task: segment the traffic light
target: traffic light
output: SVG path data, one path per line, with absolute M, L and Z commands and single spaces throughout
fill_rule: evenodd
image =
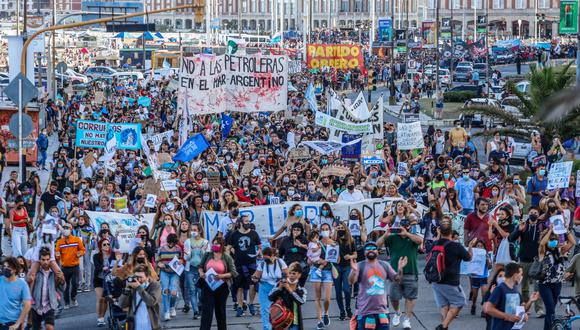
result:
M 375 91 L 376 89 L 377 80 L 376 77 L 374 70 L 369 70 L 368 72 L 368 76 L 367 87 L 369 91 Z

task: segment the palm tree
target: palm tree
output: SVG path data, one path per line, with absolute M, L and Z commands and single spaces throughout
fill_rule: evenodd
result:
M 516 96 L 522 104 L 518 107 L 524 118 L 528 117 L 529 121 L 524 121 L 499 108 L 488 106 L 471 106 L 463 109 L 464 112 L 481 114 L 496 119 L 506 124 L 506 127 L 497 127 L 476 133 L 476 135 L 490 136 L 498 132 L 503 135 L 524 137 L 528 138 L 531 131 L 536 130 L 549 137 L 559 134 L 563 140 L 572 137 L 577 136 L 580 125 L 580 90 L 569 88 L 573 81 L 573 75 L 568 72 L 573 61 L 561 67 L 550 67 L 539 70 L 534 65 L 530 65 L 530 72 L 528 78 L 530 85 L 528 94 L 521 93 L 512 81 L 508 81 L 505 87 L 508 92 Z M 561 115 L 554 117 L 554 111 L 557 107 L 562 108 Z M 569 94 L 576 96 L 573 101 Z

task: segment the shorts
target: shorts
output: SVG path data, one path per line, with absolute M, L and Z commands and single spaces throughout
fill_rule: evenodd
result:
M 488 281 L 487 277 L 481 278 L 483 277 L 472 277 L 470 278 L 471 284 L 471 288 L 478 289 L 482 287 L 487 285 L 487 281 Z
M 466 306 L 466 297 L 463 290 L 461 286 L 456 286 L 444 284 L 433 283 L 432 286 L 434 294 L 435 302 L 438 308 L 448 307 L 459 308 Z
M 96 288 L 103 288 L 104 286 L 104 280 L 100 278 L 94 278 L 93 281 L 93 287 Z
M 312 267 L 310 273 L 310 282 L 315 283 L 333 283 L 332 271 L 330 270 L 322 270 L 321 272 L 321 276 L 317 274 L 316 270 L 320 269 L 316 267 Z
M 48 325 L 55 325 L 55 312 L 54 310 L 50 310 L 42 315 L 38 315 L 36 311 L 33 309 L 31 309 L 32 323 L 32 327 L 35 329 L 42 329 L 42 322 L 44 322 L 45 326 Z
M 246 290 L 250 288 L 250 285 L 254 285 L 253 284 L 251 277 L 257 269 L 256 263 L 248 265 L 236 266 L 236 271 L 238 272 L 238 276 L 234 280 L 234 284 L 235 288 L 242 289 Z
M 416 300 L 418 296 L 418 279 L 417 275 L 408 274 L 403 276 L 400 283 L 393 282 L 390 287 L 390 298 L 393 300 L 400 301 L 403 297 L 407 300 Z

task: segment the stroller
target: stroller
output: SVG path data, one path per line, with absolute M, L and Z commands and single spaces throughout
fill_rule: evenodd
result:
M 104 295 L 108 305 L 108 309 L 107 322 L 109 329 L 114 330 L 121 330 L 125 329 L 125 325 L 127 314 L 118 304 L 118 299 L 121 295 L 124 284 L 123 280 L 116 277 L 111 274 L 105 275 Z

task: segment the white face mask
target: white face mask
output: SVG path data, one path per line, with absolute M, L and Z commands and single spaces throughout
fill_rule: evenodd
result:
M 194 231 L 192 231 L 191 234 L 192 237 L 194 238 L 198 237 L 199 233 Z
M 289 279 L 287 279 L 288 283 L 290 284 L 294 284 L 298 283 L 298 279 L 293 280 Z
M 325 238 L 328 238 L 330 235 L 330 231 L 324 230 L 326 231 L 321 231 L 321 236 Z

